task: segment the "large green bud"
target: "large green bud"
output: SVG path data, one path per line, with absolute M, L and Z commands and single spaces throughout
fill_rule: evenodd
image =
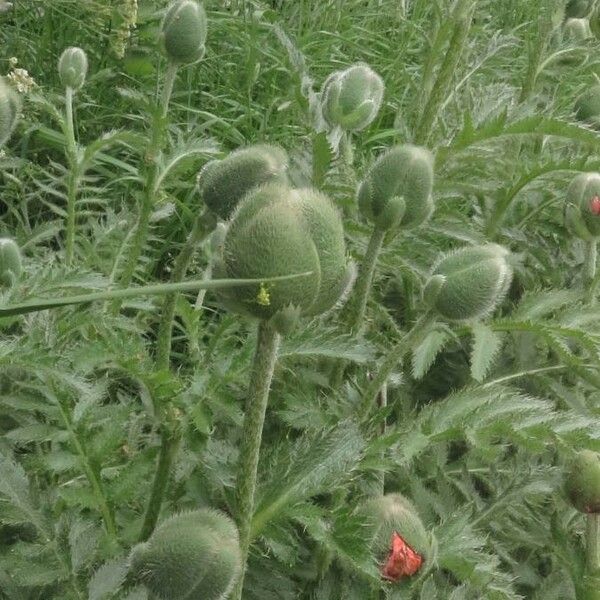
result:
M 385 153 L 375 162 L 358 188 L 358 202 L 360 211 L 366 218 L 377 226 L 386 229 L 398 226 L 405 228 L 417 227 L 431 216 L 434 206 L 432 195 L 433 181 L 433 156 L 426 148 L 410 145 L 401 145 L 393 148 Z
M 381 106 L 384 90 L 384 83 L 380 76 L 367 65 L 363 64 L 358 64 L 346 69 L 332 73 L 323 84 L 322 93 L 322 110 L 325 120 L 332 126 L 339 126 L 346 131 L 356 131 L 364 129 L 374 120 Z
M 564 32 L 566 39 L 576 42 L 581 42 L 591 37 L 592 33 L 590 28 L 590 24 L 587 19 L 573 18 L 567 20 L 564 25 Z
M 0 238 L 0 289 L 7 287 L 9 288 L 13 286 L 21 275 L 22 269 L 21 254 L 18 246 L 13 240 L 5 238 Z
M 565 14 L 566 18 L 585 18 L 590 12 L 592 8 L 593 4 L 593 0 L 569 0 L 566 7 Z
M 577 119 L 585 122 L 593 126 L 597 126 L 600 125 L 600 83 L 591 87 L 578 97 L 575 103 L 575 111 Z
M 586 241 L 591 241 L 600 237 L 600 173 L 581 173 L 574 178 L 569 187 L 566 194 L 565 219 L 568 229 L 575 235 Z
M 568 468 L 566 477 L 565 486 L 568 497 L 575 508 L 583 513 L 596 514 L 600 513 L 600 454 L 589 450 L 584 450 L 577 453 Z
M 287 184 L 287 155 L 284 150 L 276 146 L 266 145 L 256 145 L 234 152 L 224 159 L 212 161 L 206 164 L 198 176 L 198 182 L 201 195 L 208 208 L 214 213 L 223 219 L 228 219 L 231 215 L 244 195 L 253 189 L 269 182 Z
M 368 516 L 371 550 L 378 565 L 383 578 L 392 582 L 399 582 L 407 580 L 429 566 L 434 557 L 434 547 L 431 536 L 425 528 L 414 505 L 401 494 L 393 493 L 371 499 L 362 507 L 361 512 Z
M 6 83 L 4 79 L 0 76 L 0 147 L 8 140 L 17 123 L 20 104 L 18 96 Z
M 190 64 L 197 62 L 204 56 L 207 31 L 207 21 L 206 14 L 202 5 L 194 0 L 176 0 L 168 8 L 162 23 L 160 38 L 165 53 L 172 62 L 179 65 Z
M 424 289 L 424 300 L 446 319 L 457 321 L 479 319 L 491 313 L 503 299 L 509 289 L 512 278 L 512 269 L 508 261 L 509 251 L 503 247 L 496 244 L 488 244 L 479 246 L 465 247 L 444 256 L 437 262 Z
M 62 85 L 76 91 L 80 90 L 83 86 L 86 79 L 88 68 L 88 60 L 85 51 L 77 47 L 70 47 L 63 52 L 59 60 L 58 67 L 59 75 Z
M 231 309 L 262 319 L 285 316 L 284 321 L 293 320 L 293 316 L 320 314 L 333 307 L 348 286 L 351 271 L 347 263 L 343 229 L 340 215 L 329 199 L 320 192 L 310 189 L 293 190 L 278 184 L 268 184 L 249 193 L 239 205 L 231 220 L 215 269 L 219 277 L 232 278 L 265 278 L 305 273 L 311 274 L 293 279 L 259 285 L 233 288 L 220 292 Z
M 221 600 L 227 597 L 239 573 L 241 562 L 238 533 L 232 520 L 222 513 L 208 509 L 201 509 L 173 516 L 162 523 L 154 532 L 148 541 L 133 548 L 130 558 L 130 572 L 134 579 L 144 584 L 151 593 L 159 600 Z

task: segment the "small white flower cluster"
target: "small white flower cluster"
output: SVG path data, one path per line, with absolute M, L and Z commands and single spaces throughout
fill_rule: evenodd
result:
M 116 31 L 115 36 L 111 43 L 113 51 L 118 58 L 122 58 L 125 54 L 126 48 L 131 35 L 131 30 L 135 28 L 137 24 L 138 8 L 138 0 L 123 0 L 123 4 L 117 9 L 118 15 L 120 22 Z
M 16 67 L 18 60 L 16 57 L 12 57 L 8 60 L 11 67 L 11 72 L 6 77 L 10 84 L 20 93 L 27 94 L 38 85 L 32 77 L 31 77 L 26 69 Z

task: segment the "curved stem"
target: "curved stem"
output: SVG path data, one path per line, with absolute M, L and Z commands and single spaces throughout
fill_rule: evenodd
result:
M 251 534 L 251 525 L 254 508 L 258 464 L 262 435 L 268 401 L 269 391 L 276 361 L 280 337 L 272 324 L 267 321 L 261 321 L 259 325 L 257 343 L 248 393 L 242 436 L 236 489 L 237 521 L 239 530 L 242 561 L 242 571 L 231 597 L 234 600 L 241 600 L 245 573 L 249 550 Z
M 404 336 L 394 348 L 389 351 L 385 360 L 373 379 L 366 388 L 361 406 L 359 410 L 359 418 L 364 419 L 368 418 L 369 414 L 375 403 L 377 398 L 393 371 L 415 344 L 419 342 L 431 323 L 431 317 L 429 313 L 425 313 L 418 319 L 409 332 L 404 335 Z
M 67 210 L 66 233 L 66 263 L 68 267 L 72 264 L 74 253 L 76 212 L 76 202 L 77 190 L 79 179 L 77 159 L 77 147 L 74 130 L 73 105 L 73 89 L 67 86 L 65 94 L 65 126 L 66 148 L 67 159 L 69 164 L 69 173 L 67 183 Z

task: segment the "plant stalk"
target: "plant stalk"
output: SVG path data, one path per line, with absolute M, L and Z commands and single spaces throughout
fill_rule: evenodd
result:
M 241 600 L 251 537 L 251 528 L 257 479 L 257 473 L 262 434 L 268 401 L 269 391 L 276 361 L 280 337 L 272 324 L 264 320 L 259 323 L 257 343 L 248 393 L 242 436 L 236 489 L 237 521 L 239 531 L 242 562 L 242 570 L 232 595 L 232 600 Z
M 75 240 L 76 218 L 76 203 L 77 191 L 79 180 L 79 171 L 77 153 L 77 144 L 75 139 L 73 109 L 73 89 L 70 87 L 66 87 L 65 96 L 65 127 L 66 151 L 69 168 L 69 173 L 67 181 L 67 211 L 66 234 L 66 265 L 71 266 L 73 261 Z
M 585 253 L 585 268 L 586 292 L 586 300 L 590 303 L 594 303 L 595 289 L 596 285 L 595 284 L 597 269 L 597 245 L 598 243 L 596 239 L 586 242 Z
M 600 575 L 600 513 L 590 513 L 586 515 L 586 567 L 589 575 Z

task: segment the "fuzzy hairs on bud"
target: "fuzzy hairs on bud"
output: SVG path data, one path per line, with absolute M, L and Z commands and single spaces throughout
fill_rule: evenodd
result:
M 85 82 L 88 70 L 88 59 L 85 51 L 77 47 L 70 47 L 63 52 L 59 60 L 58 69 L 60 80 L 63 86 L 70 88 L 75 91 L 81 90 Z
M 234 152 L 222 160 L 214 160 L 205 165 L 198 176 L 198 182 L 200 193 L 207 207 L 214 213 L 222 219 L 228 219 L 231 215 L 244 195 L 253 189 L 269 182 L 286 184 L 288 160 L 286 152 L 278 146 L 258 144 Z
M 2 77 L 0 77 L 0 147 L 9 139 L 17 123 L 20 106 L 20 102 L 18 96 Z
M 600 454 L 589 450 L 584 450 L 577 453 L 569 465 L 565 482 L 565 486 L 568 497 L 575 508 L 581 512 L 591 514 L 600 514 Z
M 13 240 L 3 237 L 0 241 L 0 289 L 5 288 L 9 288 L 13 286 L 19 278 L 22 272 L 22 265 L 21 254 L 18 246 Z
M 359 208 L 364 217 L 377 226 L 386 229 L 391 229 L 395 227 L 414 228 L 425 222 L 432 214 L 434 207 L 432 195 L 434 173 L 433 168 L 434 160 L 432 155 L 426 148 L 406 144 L 393 147 L 381 156 L 373 165 L 360 185 L 357 194 Z
M 343 70 L 334 72 L 324 82 L 321 95 L 323 116 L 329 125 L 338 126 L 347 131 L 358 131 L 364 129 L 375 119 L 382 103 L 384 91 L 384 83 L 380 76 L 367 65 L 360 63 Z
M 148 541 L 134 547 L 130 556 L 130 572 L 134 580 L 144 584 L 157 600 L 224 600 L 229 594 L 241 568 L 241 558 L 237 528 L 231 519 L 223 513 L 210 509 L 202 509 L 175 515 L 160 524 Z
M 575 112 L 577 119 L 586 123 L 595 128 L 600 125 L 600 83 L 592 86 L 581 94 L 577 99 L 575 103 Z
M 571 233 L 587 241 L 591 241 L 600 237 L 600 173 L 580 173 L 574 178 L 566 192 L 565 219 Z
M 161 26 L 160 39 L 165 53 L 171 62 L 178 65 L 192 64 L 201 60 L 204 56 L 207 33 L 207 20 L 203 5 L 194 0 L 176 0 L 168 7 Z
M 495 243 L 478 246 L 465 247 L 445 255 L 437 262 L 423 291 L 423 296 L 427 303 L 446 319 L 456 321 L 480 319 L 490 314 L 504 298 L 512 280 L 512 269 L 508 261 L 509 251 Z
M 270 319 L 282 310 L 290 314 L 290 306 L 296 308 L 299 315 L 316 315 L 327 311 L 336 304 L 348 284 L 348 267 L 342 222 L 338 211 L 325 195 L 313 189 L 291 189 L 286 186 L 271 183 L 249 192 L 238 206 L 229 224 L 221 254 L 215 265 L 215 274 L 228 278 L 264 278 L 307 273 L 311 274 L 288 280 L 269 283 L 258 286 L 246 286 L 219 291 L 220 295 L 232 310 L 261 319 Z

